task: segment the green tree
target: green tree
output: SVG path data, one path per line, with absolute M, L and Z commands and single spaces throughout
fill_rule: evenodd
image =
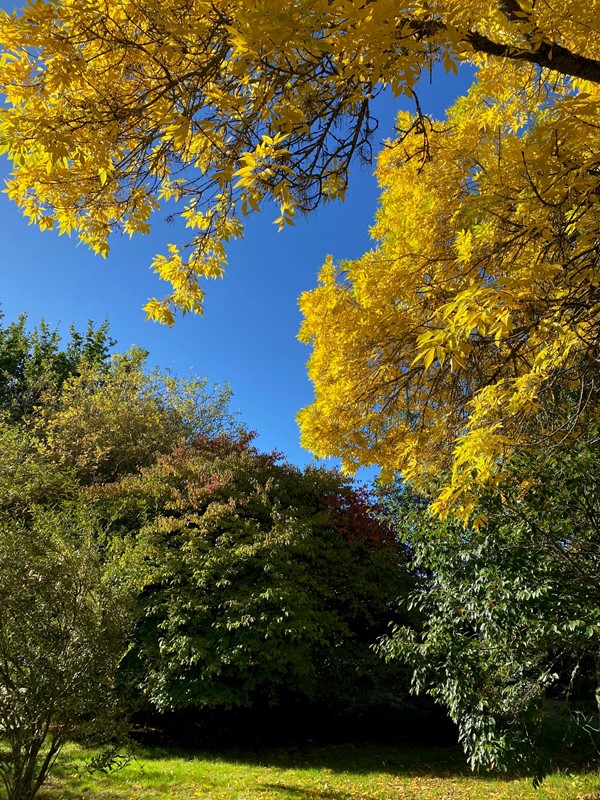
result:
M 406 693 L 405 673 L 396 665 L 387 668 L 371 647 L 392 621 L 400 622 L 394 599 L 405 594 L 412 579 L 391 532 L 373 518 L 363 497 L 335 472 L 309 468 L 301 471 L 253 448 L 247 438 L 197 438 L 153 466 L 114 485 L 93 490 L 111 536 L 128 540 L 127 569 L 138 575 L 142 617 L 138 627 L 136 657 L 140 685 L 150 702 L 160 710 L 215 706 L 226 707 L 305 700 L 341 708 L 357 707 Z
M 52 507 L 59 505 L 67 498 L 75 497 L 80 487 L 74 469 L 60 466 L 47 455 L 38 436 L 25 424 L 18 422 L 11 422 L 0 417 L 0 513 L 10 514 L 16 519 L 23 519 L 29 515 L 35 506 Z
M 102 563 L 95 544 L 97 537 L 93 521 L 85 514 L 39 512 L 30 526 L 6 516 L 0 517 L 0 776 L 6 788 L 8 800 L 32 800 L 44 782 L 66 740 L 76 738 L 88 743 L 106 741 L 119 734 L 122 702 L 115 689 L 117 669 L 125 653 L 132 616 L 123 583 L 107 563 Z
M 577 688 L 587 697 L 586 717 L 594 729 L 594 692 L 598 698 L 600 635 L 600 459 L 597 444 L 598 428 L 593 422 L 579 438 L 568 437 L 561 448 L 520 454 L 496 491 L 489 492 L 481 499 L 478 512 L 487 522 L 475 530 L 451 521 L 440 521 L 427 512 L 427 502 L 405 490 L 388 495 L 387 506 L 399 536 L 410 544 L 421 583 L 410 602 L 424 622 L 420 631 L 400 627 L 381 644 L 386 656 L 401 659 L 412 667 L 414 691 L 427 693 L 446 706 L 459 728 L 461 740 L 472 766 L 506 766 L 517 761 L 536 762 L 536 741 L 544 714 L 544 697 L 566 698 Z
M 8 414 L 11 420 L 19 420 L 30 415 L 39 404 L 48 399 L 48 395 L 55 396 L 68 378 L 75 376 L 84 365 L 94 366 L 100 369 L 106 364 L 111 350 L 116 343 L 109 335 L 107 321 L 97 327 L 90 321 L 84 333 L 79 332 L 71 325 L 69 337 L 64 344 L 56 328 L 52 329 L 44 320 L 32 329 L 27 329 L 27 314 L 21 314 L 16 322 L 0 326 L 0 409 Z
M 18 518 L 29 515 L 36 506 L 53 507 L 78 496 L 84 484 L 108 480 L 152 463 L 160 453 L 168 452 L 179 443 L 199 432 L 209 435 L 242 430 L 236 414 L 229 409 L 230 389 L 226 386 L 209 385 L 206 380 L 196 378 L 182 379 L 167 372 L 146 369 L 146 352 L 135 348 L 126 353 L 109 356 L 108 349 L 113 343 L 106 324 L 96 329 L 91 322 L 84 336 L 71 329 L 70 339 L 63 345 L 58 333 L 43 322 L 29 333 L 23 314 L 17 321 L 0 328 L 0 362 L 4 367 L 0 384 L 0 509 Z

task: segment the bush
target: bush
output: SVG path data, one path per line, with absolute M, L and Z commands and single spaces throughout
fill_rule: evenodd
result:
M 121 732 L 122 708 L 115 690 L 116 670 L 126 650 L 126 638 L 131 619 L 124 591 L 109 568 L 101 564 L 94 542 L 93 522 L 81 513 L 38 513 L 28 527 L 9 517 L 0 518 L 0 776 L 6 788 L 8 800 L 31 800 L 42 786 L 67 738 L 89 742 L 112 738 Z

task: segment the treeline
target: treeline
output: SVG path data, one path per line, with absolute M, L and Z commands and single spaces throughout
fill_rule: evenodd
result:
M 374 709 L 392 709 L 408 702 L 408 673 L 398 660 L 386 663 L 373 647 L 391 626 L 411 624 L 407 612 L 398 602 L 415 584 L 407 549 L 373 511 L 368 496 L 336 471 L 313 467 L 301 470 L 285 462 L 278 453 L 261 453 L 230 407 L 230 389 L 147 368 L 147 354 L 136 348 L 116 354 L 106 325 L 71 332 L 66 343 L 46 323 L 28 331 L 25 317 L 0 329 L 0 593 L 0 730 L 3 747 L 0 768 L 10 798 L 32 798 L 66 739 L 118 741 L 131 714 L 147 728 L 206 725 L 215 734 L 215 713 L 222 725 L 229 709 L 246 709 L 246 726 L 279 708 L 279 721 L 305 718 L 309 707 L 316 719 L 368 715 Z
M 275 741 L 291 734 L 322 735 L 334 719 L 346 734 L 354 728 L 373 737 L 368 721 L 406 723 L 414 692 L 433 699 L 450 713 L 471 766 L 504 767 L 520 763 L 544 772 L 537 745 L 550 699 L 569 709 L 592 738 L 596 727 L 600 640 L 600 485 L 599 423 L 594 414 L 577 411 L 578 431 L 568 433 L 560 445 L 523 451 L 481 497 L 470 526 L 431 515 L 428 500 L 400 482 L 377 489 L 377 501 L 333 469 L 292 467 L 277 453 L 261 453 L 231 407 L 230 388 L 149 369 L 145 351 L 116 352 L 106 324 L 79 333 L 72 329 L 66 342 L 45 323 L 29 331 L 25 317 L 0 328 L 0 769 L 10 800 L 32 800 L 66 740 L 119 742 L 134 719 L 139 734 L 187 737 L 188 743 L 259 740 L 270 723 Z M 561 416 L 578 398 L 566 392 L 561 396 Z M 428 717 L 430 738 L 439 735 L 439 719 Z M 417 735 L 413 717 L 408 736 Z

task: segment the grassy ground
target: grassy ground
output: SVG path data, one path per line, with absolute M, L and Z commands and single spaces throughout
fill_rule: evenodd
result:
M 539 789 L 533 789 L 531 779 L 506 776 L 475 775 L 466 768 L 461 752 L 453 748 L 401 748 L 371 744 L 347 744 L 271 751 L 267 754 L 215 756 L 154 749 L 141 750 L 125 769 L 106 775 L 89 775 L 74 768 L 83 764 L 84 752 L 71 748 L 39 800 L 181 800 L 361 800 L 528 800 L 600 800 L 600 773 L 567 767 L 548 777 Z

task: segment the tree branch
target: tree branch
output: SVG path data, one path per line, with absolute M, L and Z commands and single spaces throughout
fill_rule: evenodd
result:
M 462 40 L 476 51 L 497 57 L 525 61 L 570 77 L 586 80 L 600 84 L 600 61 L 577 54 L 557 43 L 546 39 L 528 48 L 521 48 L 495 41 L 475 30 L 467 30 Z M 403 27 L 408 28 L 420 41 L 434 38 L 446 29 L 445 23 L 440 19 L 414 20 L 404 21 Z M 519 28 L 528 21 L 519 3 L 514 0 L 502 0 L 500 6 L 508 22 Z M 534 31 L 541 33 L 535 26 Z
M 495 42 L 477 31 L 470 31 L 465 35 L 465 40 L 475 51 L 498 57 L 524 61 L 537 65 L 543 68 L 555 71 L 570 77 L 582 79 L 596 83 L 600 83 L 600 61 L 592 59 L 573 53 L 559 44 L 542 42 L 536 49 L 524 50 L 514 46 Z

